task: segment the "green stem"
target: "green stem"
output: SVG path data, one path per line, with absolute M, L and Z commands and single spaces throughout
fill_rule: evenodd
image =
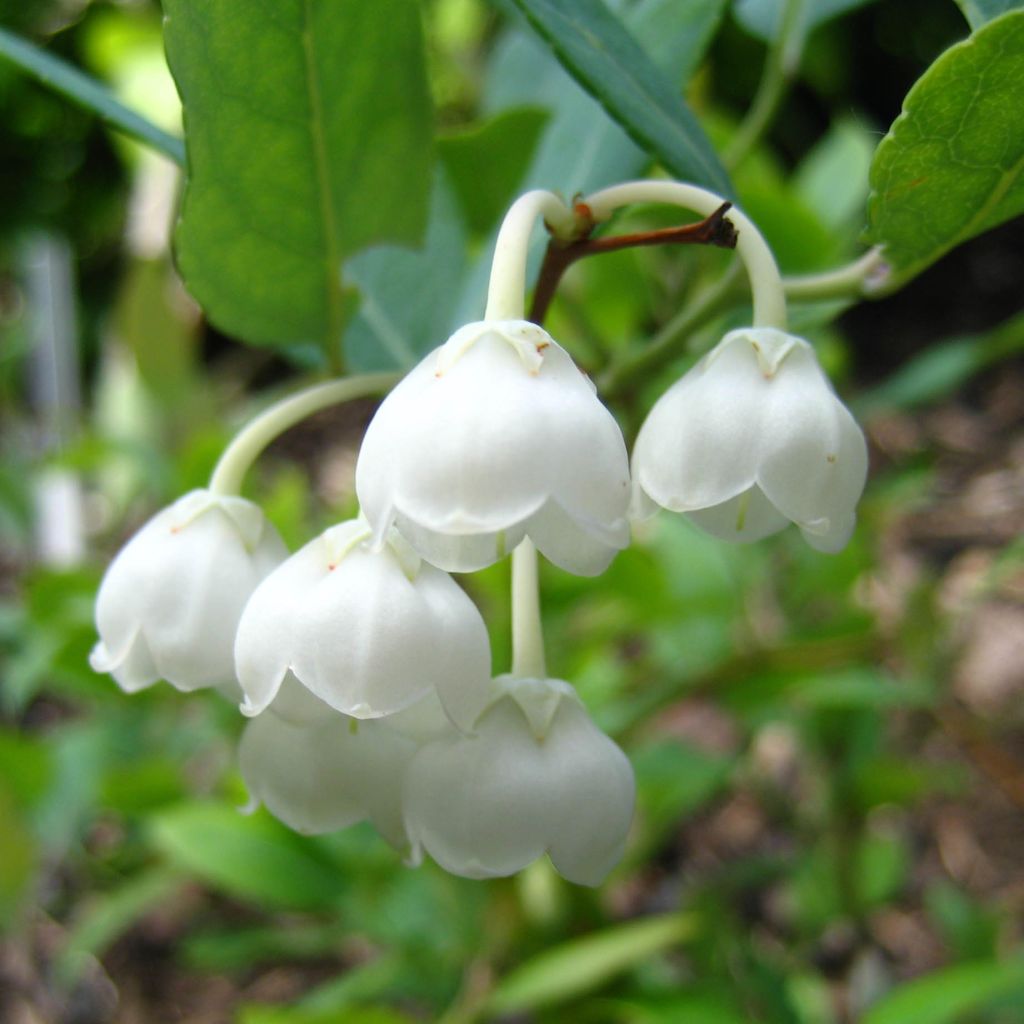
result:
M 538 555 L 533 542 L 526 537 L 512 553 L 512 675 L 519 678 L 546 679 L 542 623 L 539 599 L 538 570 Z
M 674 316 L 654 337 L 649 343 L 620 362 L 611 366 L 598 380 L 598 389 L 607 399 L 617 395 L 637 377 L 665 366 L 684 352 L 694 332 L 712 319 L 732 302 L 741 267 L 739 263 L 734 262 L 720 277 L 701 291 Z
M 122 104 L 106 86 L 56 56 L 0 27 L 0 54 L 35 78 L 98 116 L 112 127 L 159 152 L 184 168 L 186 161 L 184 141 L 164 131 L 135 111 Z
M 873 293 L 872 280 L 884 271 L 886 264 L 879 247 L 874 247 L 858 259 L 839 268 L 821 273 L 787 277 L 782 280 L 787 298 L 794 301 L 816 301 L 834 299 L 864 297 Z
M 251 421 L 238 433 L 225 450 L 214 469 L 209 484 L 210 491 L 220 495 L 233 495 L 239 493 L 245 474 L 266 446 L 289 428 L 317 411 L 345 401 L 386 392 L 401 376 L 396 373 L 378 373 L 339 379 L 312 386 L 273 405 Z
M 787 89 L 799 66 L 806 37 L 804 11 L 806 0 L 786 0 L 781 16 L 779 30 L 768 53 L 760 83 L 746 115 L 723 156 L 723 161 L 730 170 L 745 159 L 767 131 L 774 119 Z

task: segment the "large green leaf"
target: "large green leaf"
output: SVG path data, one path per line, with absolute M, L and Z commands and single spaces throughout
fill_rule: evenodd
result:
M 541 953 L 513 971 L 497 985 L 488 1004 L 488 1009 L 496 1013 L 520 1012 L 559 1003 L 596 988 L 605 983 L 615 974 L 647 960 L 659 951 L 682 942 L 694 933 L 694 920 L 675 913 L 628 922 L 572 941 Z
M 441 137 L 438 141 L 439 153 L 469 228 L 480 235 L 489 231 L 513 199 L 515 191 L 529 166 L 538 141 L 550 115 L 542 107 L 524 107 L 508 110 L 471 129 Z
M 1021 115 L 1021 98 L 1024 94 L 1024 11 L 1002 15 L 941 55 L 911 89 L 904 102 L 904 109 L 876 151 L 871 170 L 870 228 L 873 240 L 885 246 L 885 254 L 893 268 L 893 288 L 919 273 L 957 244 L 1024 212 L 1024 119 Z
M 980 1009 L 994 1000 L 1018 993 L 1024 1000 L 1024 960 L 1004 962 L 980 962 L 953 966 L 904 984 L 874 1005 L 862 1018 L 862 1024 L 950 1024 L 961 1019 L 963 1015 Z
M 310 843 L 290 831 L 263 812 L 248 817 L 228 805 L 192 802 L 159 814 L 152 822 L 152 837 L 155 845 L 175 865 L 234 896 L 268 906 L 311 910 L 328 908 L 338 900 L 341 881 L 329 860 Z
M 727 174 L 699 124 L 682 99 L 672 81 L 662 73 L 622 23 L 598 0 L 514 0 L 540 38 L 548 44 L 567 70 L 587 89 L 642 147 L 650 151 L 672 174 L 729 195 L 732 190 Z
M 416 0 L 380 0 L 374 4 L 334 3 L 329 0 L 220 1 L 165 0 L 167 57 L 183 100 L 189 175 L 176 237 L 177 264 L 190 290 L 218 327 L 249 342 L 264 344 L 315 344 L 336 355 L 348 309 L 340 273 L 343 260 L 365 246 L 386 241 L 415 244 L 425 228 L 430 182 L 432 117 L 424 65 L 421 14 Z
M 972 29 L 976 29 L 996 17 L 1011 10 L 1015 10 L 1024 6 L 1024 0 L 956 0 Z

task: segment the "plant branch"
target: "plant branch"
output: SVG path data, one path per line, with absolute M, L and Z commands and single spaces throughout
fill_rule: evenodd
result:
M 186 162 L 184 141 L 166 132 L 138 113 L 121 103 L 106 86 L 56 56 L 0 27 L 0 54 L 36 79 L 98 116 L 109 125 L 162 154 L 183 168 Z
M 566 242 L 554 234 L 549 241 L 533 295 L 529 319 L 541 325 L 563 275 L 572 264 L 585 257 L 630 248 L 668 244 L 702 244 L 735 249 L 738 237 L 735 227 L 725 216 L 732 204 L 724 201 L 711 215 L 695 223 L 662 229 L 596 238 L 589 237 L 596 224 L 586 204 L 578 203 L 573 207 L 578 222 L 582 224 L 580 237 Z
M 799 66 L 806 36 L 804 12 L 807 0 L 786 0 L 781 16 L 781 25 L 767 56 L 761 80 L 747 113 L 723 156 L 723 161 L 730 170 L 741 163 L 761 139 L 772 123 L 788 87 Z

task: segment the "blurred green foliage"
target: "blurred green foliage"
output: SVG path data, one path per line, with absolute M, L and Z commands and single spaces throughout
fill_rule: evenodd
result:
M 233 752 L 243 722 L 227 700 L 158 687 L 129 699 L 88 668 L 95 589 L 108 557 L 153 509 L 206 479 L 230 432 L 275 396 L 297 387 L 328 342 L 315 308 L 316 330 L 272 323 L 254 308 L 267 337 L 228 338 L 202 319 L 174 274 L 166 233 L 176 183 L 154 157 L 116 139 L 92 117 L 0 61 L 0 674 L 0 1017 L 34 1011 L 52 1020 L 231 1020 L 241 1024 L 380 1024 L 498 1020 L 810 1024 L 1019 1024 L 1024 997 L 1021 921 L 1022 683 L 1013 648 L 995 647 L 1002 665 L 966 661 L 981 641 L 1020 622 L 1020 477 L 1020 234 L 987 236 L 949 255 L 966 319 L 951 326 L 936 312 L 942 263 L 876 309 L 921 322 L 929 342 L 910 354 L 843 313 L 853 298 L 797 305 L 792 315 L 870 430 L 874 471 L 855 539 L 840 556 L 818 556 L 789 533 L 746 549 L 726 547 L 667 515 L 637 529 L 635 542 L 598 581 L 542 574 L 550 669 L 575 684 L 598 722 L 622 743 L 636 767 L 640 806 L 626 859 L 600 891 L 575 889 L 541 862 L 514 879 L 483 883 L 451 877 L 429 864 L 411 871 L 364 826 L 316 839 L 294 835 L 262 811 L 247 817 Z M 1017 177 L 996 198 L 927 154 L 931 185 L 903 199 L 878 183 L 923 162 L 904 134 L 937 103 L 970 121 L 968 84 L 933 84 L 997 34 L 1006 61 L 985 63 L 1010 98 L 979 132 L 1020 142 L 1019 3 L 961 3 L 900 3 L 806 3 L 803 54 L 763 136 L 729 171 L 739 202 L 763 228 L 787 274 L 827 270 L 857 256 L 866 227 L 869 166 L 876 189 L 872 233 L 900 251 L 898 285 L 972 231 L 935 231 L 934 210 L 958 202 L 978 229 L 1019 211 Z M 648 172 L 653 161 L 505 4 L 434 0 L 423 5 L 429 84 L 439 132 L 433 169 L 419 146 L 388 238 L 413 238 L 431 196 L 422 248 L 365 248 L 346 262 L 343 358 L 353 370 L 410 365 L 459 322 L 479 315 L 494 229 L 507 202 L 527 186 L 572 193 Z M 627 435 L 667 384 L 748 312 L 725 253 L 633 249 L 581 264 L 565 279 L 547 323 L 609 391 Z M 780 4 L 638 0 L 608 4 L 723 153 L 741 129 L 779 23 Z M 104 78 L 119 97 L 175 131 L 155 4 L 0 3 L 0 23 Z M 292 547 L 352 510 L 351 458 L 370 408 L 323 413 L 275 444 L 247 485 Z M 79 328 L 72 358 L 84 398 L 57 444 L 39 396 L 24 246 L 39 230 L 70 242 Z M 73 566 L 42 565 L 36 554 L 38 481 L 55 469 L 81 482 L 88 554 Z M 491 626 L 496 669 L 508 664 L 508 568 L 500 565 L 464 580 Z M 213 262 L 230 249 L 235 282 L 263 259 L 213 219 L 182 228 Z M 303 280 L 322 264 L 321 223 L 308 217 Z M 632 378 L 621 369 L 660 341 L 670 356 Z M 246 167 L 245 119 L 229 118 L 220 130 Z M 674 223 L 665 212 L 637 211 L 616 224 L 624 230 Z M 878 145 L 918 77 L 903 126 Z M 215 314 L 213 323 L 245 335 L 250 321 Z M 426 96 L 415 94 L 415 122 L 427 125 Z M 196 14 L 198 5 L 176 0 L 173 15 Z M 324 59 L 325 84 L 345 70 Z M 365 193 L 337 205 L 360 212 Z M 353 137 L 372 148 L 370 124 Z M 978 695 L 987 671 L 997 691 Z

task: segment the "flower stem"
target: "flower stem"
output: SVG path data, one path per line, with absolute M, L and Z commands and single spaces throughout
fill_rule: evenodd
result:
M 209 489 L 216 494 L 231 495 L 239 493 L 246 472 L 268 444 L 298 422 L 317 411 L 342 402 L 384 392 L 398 380 L 399 374 L 390 372 L 342 378 L 315 385 L 276 403 L 253 419 L 235 436 L 221 456 L 211 476 Z
M 523 319 L 525 312 L 525 289 L 526 267 L 530 238 L 537 219 L 542 216 L 555 237 L 573 238 L 577 229 L 577 216 L 556 194 L 542 190 L 533 190 L 522 195 L 513 203 L 502 222 L 496 242 L 489 283 L 485 320 Z M 546 677 L 538 579 L 537 551 L 528 537 L 517 546 L 512 555 L 512 675 L 525 678 L 542 678 Z
M 785 296 L 779 271 L 770 249 L 753 222 L 734 206 L 727 215 L 737 229 L 738 235 L 736 250 L 746 267 L 751 287 L 753 306 L 753 326 L 766 326 L 786 330 L 786 309 Z M 661 203 L 675 205 L 693 210 L 705 217 L 714 213 L 726 200 L 714 193 L 694 185 L 677 182 L 652 180 L 630 182 L 603 189 L 582 200 L 597 221 L 607 219 L 617 208 L 634 203 Z
M 808 0 L 786 0 L 781 13 L 781 24 L 766 59 L 762 76 L 750 107 L 723 156 L 723 160 L 727 167 L 734 168 L 744 160 L 764 135 L 774 119 L 789 84 L 799 67 L 806 35 L 805 8 Z
M 485 315 L 486 320 L 523 319 L 525 310 L 525 289 L 526 267 L 530 238 L 537 219 L 542 216 L 556 236 L 571 237 L 576 225 L 576 219 L 573 213 L 557 195 L 540 189 L 522 194 L 511 206 L 504 219 L 497 237 L 491 270 Z
M 512 675 L 519 678 L 533 678 L 542 679 L 546 677 L 542 624 L 539 599 L 538 572 L 538 555 L 533 542 L 527 537 L 516 547 L 512 555 Z
M 785 277 L 783 283 L 787 298 L 796 301 L 811 301 L 863 297 L 874 292 L 872 282 L 885 274 L 887 264 L 879 247 L 874 247 L 856 260 L 834 270 L 813 274 Z

